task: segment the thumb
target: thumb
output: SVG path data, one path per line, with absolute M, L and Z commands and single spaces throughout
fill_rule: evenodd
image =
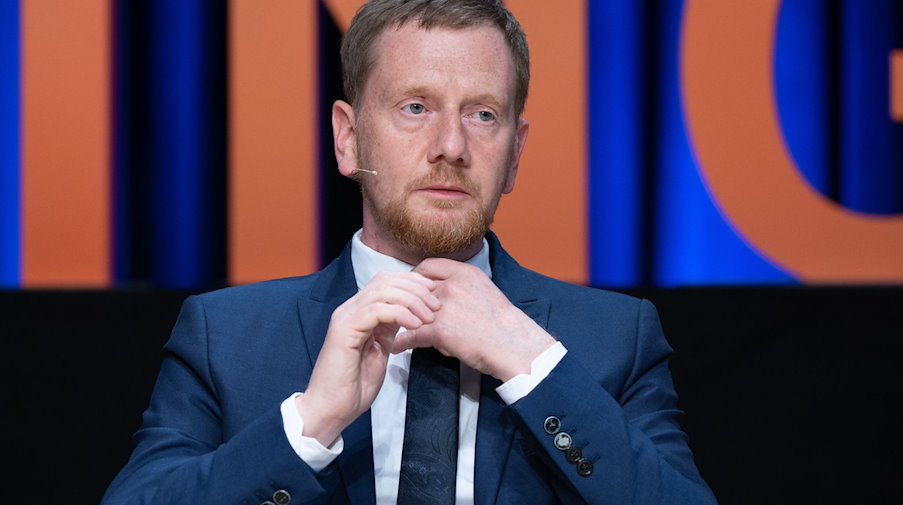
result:
M 456 261 L 443 258 L 428 258 L 423 260 L 412 270 L 432 280 L 444 280 L 449 278 L 455 270 L 461 263 Z
M 410 349 L 421 347 L 428 347 L 432 346 L 431 341 L 426 337 L 426 333 L 422 327 L 418 329 L 406 330 L 396 335 L 393 344 L 391 353 L 395 354 L 400 353 Z

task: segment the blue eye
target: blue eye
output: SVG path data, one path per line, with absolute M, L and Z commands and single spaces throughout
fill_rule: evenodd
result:
M 423 104 L 416 103 L 412 103 L 404 107 L 409 113 L 416 115 L 422 114 L 426 110 Z
M 478 114 L 479 119 L 484 122 L 488 122 L 492 121 L 496 118 L 495 117 L 491 112 L 487 111 L 480 111 Z

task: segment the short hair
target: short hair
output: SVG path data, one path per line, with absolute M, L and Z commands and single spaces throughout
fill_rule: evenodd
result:
M 458 29 L 479 26 L 495 26 L 503 33 L 513 57 L 516 75 L 515 106 L 516 117 L 520 117 L 524 109 L 528 93 L 530 76 L 529 51 L 525 35 L 519 23 L 510 11 L 506 9 L 500 0 L 371 0 L 362 6 L 355 15 L 341 45 L 341 55 L 345 98 L 355 109 L 358 96 L 364 88 L 371 73 L 375 60 L 372 49 L 385 29 L 401 27 L 412 21 L 417 23 L 419 27 L 428 30 L 435 27 Z

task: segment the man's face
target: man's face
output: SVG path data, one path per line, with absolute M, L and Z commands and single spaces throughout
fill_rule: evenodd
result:
M 364 196 L 364 242 L 381 252 L 413 262 L 428 256 L 445 256 L 464 259 L 478 252 L 483 235 L 487 232 L 502 194 L 512 191 L 519 159 L 528 128 L 514 114 L 515 71 L 509 47 L 500 31 L 490 25 L 456 30 L 440 28 L 424 30 L 411 23 L 400 28 L 387 30 L 374 46 L 375 64 L 364 89 L 354 122 L 354 159 L 339 165 L 342 172 L 360 180 Z M 378 175 L 354 172 L 355 168 L 377 171 Z

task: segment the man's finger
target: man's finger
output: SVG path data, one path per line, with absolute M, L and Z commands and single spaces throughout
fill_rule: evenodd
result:
M 460 262 L 443 258 L 427 258 L 419 263 L 413 271 L 422 275 L 427 278 L 435 280 L 444 280 L 450 277 L 461 268 L 465 268 L 469 266 L 465 263 Z
M 392 324 L 407 328 L 418 328 L 428 322 L 406 307 L 400 305 L 388 304 L 377 304 L 370 307 L 365 326 L 370 330 L 380 324 Z M 433 321 L 432 312 L 430 312 L 426 319 Z
M 432 347 L 433 342 L 429 337 L 428 332 L 418 329 L 407 329 L 395 337 L 391 350 L 392 354 L 396 354 L 410 349 L 422 347 Z
M 433 293 L 427 292 L 421 295 L 397 290 L 391 290 L 383 293 L 377 293 L 373 295 L 373 300 L 366 303 L 367 306 L 384 304 L 393 305 L 397 305 L 406 308 L 424 322 L 429 322 L 433 320 L 435 311 L 439 310 L 441 303 L 437 297 Z
M 383 277 L 373 282 L 353 298 L 365 303 L 369 303 L 381 301 L 400 304 L 411 307 L 413 303 L 422 303 L 433 311 L 438 310 L 441 304 L 433 292 L 436 287 L 436 282 L 417 273 L 417 276 L 405 277 Z

